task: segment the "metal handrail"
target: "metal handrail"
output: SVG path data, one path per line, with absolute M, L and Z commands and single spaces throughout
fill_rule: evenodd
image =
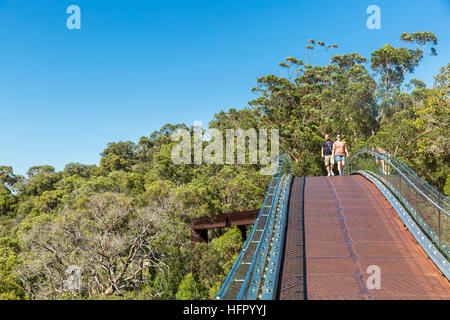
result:
M 385 197 L 397 213 L 399 217 L 415 239 L 435 265 L 450 282 L 450 269 L 448 266 L 448 254 L 437 249 L 432 239 L 422 236 L 428 232 L 419 226 L 419 221 L 409 218 L 411 214 L 418 219 L 418 214 L 410 203 L 402 196 L 400 192 L 381 176 L 369 171 L 362 170 L 355 172 L 364 176 L 372 182 Z
M 253 235 L 256 228 L 252 228 L 252 229 L 244 244 L 243 248 L 237 258 L 226 278 L 217 296 L 217 299 L 221 299 L 224 295 L 226 290 L 227 290 L 232 279 L 231 279 L 240 263 Z M 280 170 L 277 170 L 279 166 L 280 158 L 277 163 L 277 167 L 275 169 L 268 189 L 262 206 L 259 213 L 256 221 L 259 221 L 258 220 L 262 213 L 266 202 L 270 192 L 270 186 L 271 186 L 276 174 L 280 172 Z
M 358 150 L 355 154 L 359 154 L 363 152 L 376 152 L 378 156 L 379 155 L 383 155 L 388 157 L 390 161 L 394 161 L 398 163 L 398 166 L 407 171 L 416 179 L 417 179 L 420 184 L 426 188 L 431 192 L 436 194 L 437 196 L 438 197 L 448 201 L 450 201 L 450 198 L 449 198 L 445 195 L 441 193 L 435 188 L 432 186 L 419 176 L 401 160 L 390 153 L 386 151 L 384 152 L 386 153 L 382 153 L 372 150 L 377 147 L 369 146 L 364 146 Z M 447 202 L 444 204 L 448 206 Z
M 262 287 L 261 300 L 273 300 L 276 295 L 276 288 L 278 287 L 281 259 L 282 255 L 281 254 L 285 235 L 288 211 L 288 205 L 290 194 L 290 190 L 293 177 L 293 173 L 289 173 L 287 176 L 280 199 L 278 216 L 274 232 L 278 232 L 280 234 L 274 240 L 268 263 L 269 270 L 266 271 L 266 277 Z
M 255 223 L 247 239 L 244 244 L 243 248 L 237 258 L 232 268 L 226 278 L 218 294 L 216 299 L 223 299 L 235 275 L 238 268 L 241 263 L 244 256 L 249 246 L 250 242 L 253 238 L 255 231 L 255 227 L 261 216 L 268 198 L 269 198 L 271 186 L 272 186 L 275 178 L 277 182 L 276 184 L 275 193 L 276 193 L 285 161 L 289 162 L 289 155 L 283 154 L 278 158 L 277 165 L 274 170 L 270 184 L 260 211 Z M 275 198 L 273 196 L 270 210 L 272 210 L 273 204 Z M 247 286 L 245 282 L 242 286 L 243 287 Z M 262 234 L 259 240 L 260 242 L 262 238 Z
M 393 159 L 397 160 L 395 157 L 391 156 L 386 157 L 386 154 L 380 153 L 372 150 L 362 149 L 352 154 L 349 160 L 349 165 L 353 159 L 352 160 L 352 156 L 354 158 L 358 155 L 364 153 L 375 155 L 381 158 L 386 161 L 402 175 L 414 188 L 417 191 L 421 194 L 432 204 L 438 209 L 442 211 L 448 216 L 450 217 L 450 213 L 448 212 L 440 206 L 433 200 L 431 199 L 406 176 L 401 170 L 401 169 L 394 165 L 391 160 Z M 446 197 L 445 196 L 439 193 L 442 197 Z M 415 172 L 414 175 L 416 175 Z
M 278 191 L 281 174 L 284 163 L 284 158 L 280 168 L 276 186 L 275 191 L 275 195 L 272 199 L 271 207 L 269 210 L 269 214 L 265 222 L 264 229 L 254 255 L 248 271 L 244 280 L 244 283 L 241 288 L 237 297 L 237 300 L 240 300 L 248 284 L 248 281 L 252 273 L 254 267 L 255 265 L 257 255 L 258 256 L 260 248 L 261 248 L 262 241 L 266 233 L 267 227 L 268 225 L 273 212 L 274 203 L 276 203 L 274 199 L 278 199 Z
M 245 287 L 241 288 L 243 294 L 238 296 L 238 300 L 257 299 L 257 295 L 261 285 L 263 270 L 267 255 L 269 251 L 270 236 L 271 236 L 275 226 L 274 222 L 276 217 L 283 186 L 286 179 L 286 173 L 281 178 L 279 187 L 278 189 L 275 203 L 271 213 L 267 218 L 266 224 L 264 228 L 264 233 L 252 259 L 252 264 L 246 276 Z
M 358 170 L 368 170 L 367 164 L 371 167 L 370 163 L 364 162 L 362 166 L 358 161 L 364 154 L 377 157 L 385 161 L 394 171 L 400 178 L 398 187 L 401 188 L 395 192 L 402 193 L 401 183 L 402 179 L 412 188 L 413 194 L 410 190 L 404 194 L 406 198 L 411 198 L 411 195 L 416 198 L 414 206 L 411 207 L 416 215 L 414 217 L 422 229 L 429 239 L 436 242 L 437 246 L 448 258 L 450 253 L 448 239 L 449 231 L 445 226 L 450 216 L 448 208 L 448 204 L 443 201 L 445 197 L 433 188 L 433 192 L 427 187 L 422 184 L 422 179 L 415 179 L 418 177 L 415 173 L 411 174 L 412 170 L 408 168 L 403 163 L 388 153 L 381 153 L 371 149 L 361 149 L 351 155 L 348 165 L 344 170 L 345 174 L 352 173 L 358 173 Z M 419 210 L 418 199 L 431 205 L 432 211 L 425 209 L 426 211 Z M 390 175 L 388 171 L 385 175 L 381 174 L 380 177 L 385 176 L 386 180 Z M 432 215 L 428 215 L 431 211 Z M 428 216 L 428 219 L 423 218 Z
M 413 171 L 401 160 L 393 156 L 389 153 L 388 154 L 392 160 L 393 159 L 397 161 L 405 168 L 416 178 L 421 182 L 425 184 L 426 187 L 431 188 L 431 191 L 433 191 L 438 194 L 438 196 L 442 197 L 445 199 L 450 201 L 450 198 L 439 192 L 439 191 L 429 184 L 419 176 Z
M 260 211 L 255 223 L 242 249 L 220 289 L 216 299 L 222 299 L 226 297 L 230 285 L 235 279 L 240 267 L 244 261 L 247 251 L 250 247 L 250 242 L 258 241 L 258 245 L 257 250 L 264 238 L 269 219 L 274 206 L 276 204 L 275 200 L 277 197 L 282 171 L 285 170 L 292 171 L 292 163 L 290 157 L 284 152 L 278 159 L 277 164 L 274 170 L 270 184 Z M 268 200 L 269 196 L 272 196 L 270 207 L 266 220 L 263 227 L 262 234 L 258 237 L 255 233 L 258 222 L 262 222 L 261 220 L 262 214 Z M 240 288 L 238 299 L 240 299 L 245 289 L 248 285 L 248 278 L 247 275 Z M 246 275 L 250 272 L 255 265 L 251 265 L 247 272 Z M 253 261 L 256 254 L 253 255 L 252 261 Z M 276 185 L 274 185 L 276 180 Z

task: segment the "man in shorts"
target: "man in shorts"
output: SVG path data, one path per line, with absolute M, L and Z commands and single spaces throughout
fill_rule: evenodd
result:
M 322 158 L 324 158 L 325 166 L 329 177 L 330 176 L 334 176 L 333 168 L 334 166 L 334 159 L 332 155 L 332 150 L 334 142 L 331 139 L 330 141 L 330 137 L 327 133 L 325 136 L 325 140 L 322 144 L 321 153 Z
M 346 142 L 342 140 L 341 135 L 337 135 L 337 141 L 334 142 L 332 151 L 332 155 L 334 159 L 338 166 L 339 175 L 343 176 L 342 172 L 345 166 L 345 161 L 346 157 L 349 157 L 349 155 Z
M 388 171 L 388 166 L 385 162 L 384 158 L 381 157 L 375 154 L 375 161 L 378 169 L 378 173 L 381 174 L 388 174 L 389 170 Z M 379 147 L 373 147 L 372 150 L 381 154 L 386 155 L 387 155 L 387 152 L 383 149 Z

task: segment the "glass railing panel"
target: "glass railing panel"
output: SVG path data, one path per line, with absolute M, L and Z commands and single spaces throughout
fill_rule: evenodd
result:
M 249 273 L 255 265 L 255 256 L 261 248 L 265 236 L 270 225 L 270 218 L 277 205 L 277 195 L 280 191 L 280 186 L 282 178 L 285 174 L 292 171 L 292 161 L 288 155 L 284 154 L 279 158 L 277 166 L 274 169 L 274 173 L 258 218 L 252 228 L 252 230 L 242 250 L 220 290 L 216 299 L 240 299 L 244 297 L 242 294 L 248 290 L 249 283 Z
M 399 192 L 402 197 L 404 197 L 415 210 L 411 213 L 414 219 L 421 228 L 447 258 L 450 256 L 449 244 L 450 242 L 450 232 L 449 199 L 440 193 L 409 169 L 404 163 L 387 153 L 383 153 L 375 152 L 373 148 L 367 147 L 354 153 L 350 158 L 346 169 L 346 173 L 351 173 L 360 170 L 368 171 L 378 175 Z

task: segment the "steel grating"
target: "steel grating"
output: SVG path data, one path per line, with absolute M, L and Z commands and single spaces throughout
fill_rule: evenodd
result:
M 353 176 L 296 178 L 292 186 L 283 270 L 281 276 L 280 299 L 308 299 L 315 300 L 328 299 L 339 300 L 362 299 L 366 300 L 379 299 L 450 299 L 450 284 L 426 255 L 406 228 L 394 210 L 376 187 L 361 175 Z M 374 265 L 379 267 L 381 272 L 381 289 L 369 289 L 366 284 L 368 277 L 367 268 Z M 304 179 L 304 196 L 301 183 Z
M 281 265 L 280 280 L 278 288 L 278 297 L 282 300 L 301 300 L 305 299 L 305 271 L 304 267 L 305 257 L 304 239 L 303 206 L 303 191 L 305 178 L 294 178 L 291 188 L 287 221 L 287 226 L 285 238 L 283 261 Z

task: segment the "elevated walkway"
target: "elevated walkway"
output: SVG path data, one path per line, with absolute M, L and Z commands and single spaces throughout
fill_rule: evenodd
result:
M 288 220 L 297 220 L 303 208 L 305 248 L 305 257 L 299 254 L 301 247 L 291 247 L 289 235 L 304 232 L 300 227 L 288 223 L 287 240 L 284 254 L 286 263 L 281 277 L 280 299 L 364 299 L 450 299 L 450 284 L 417 243 L 389 203 L 375 186 L 367 179 L 359 175 L 334 177 L 306 177 L 304 184 L 304 202 L 297 200 L 302 198 L 300 185 L 297 181 L 304 178 L 295 178 L 292 186 Z M 377 266 L 380 271 L 380 289 L 368 289 L 367 281 L 372 272 L 369 266 Z M 306 272 L 300 274 L 296 271 L 303 271 L 304 266 Z
M 354 152 L 346 168 L 346 176 L 322 177 L 293 177 L 291 159 L 286 155 L 280 157 L 263 205 L 244 247 L 219 292 L 217 299 L 253 300 L 257 299 L 306 300 L 329 299 L 337 300 L 408 299 L 450 299 L 450 200 L 431 187 L 399 160 L 387 153 L 377 153 L 373 147 Z

